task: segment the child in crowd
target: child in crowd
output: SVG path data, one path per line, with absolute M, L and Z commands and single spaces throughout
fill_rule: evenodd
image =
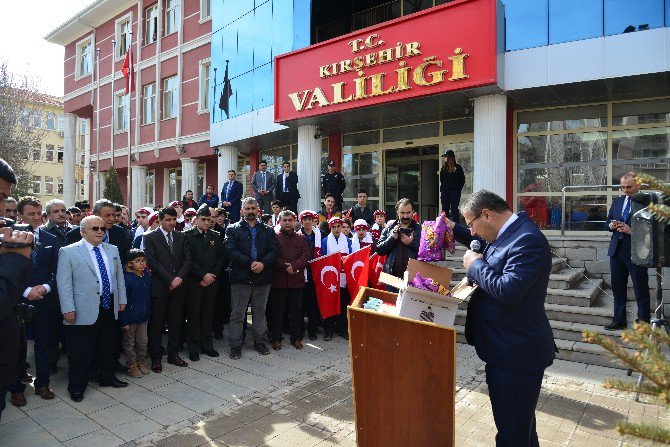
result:
M 373 217 L 376 223 L 372 225 L 371 231 L 372 237 L 375 242 L 380 238 L 381 233 L 384 228 L 386 224 L 386 213 L 381 210 L 377 210 L 373 213 Z
M 131 249 L 127 255 L 126 272 L 124 272 L 127 302 L 125 310 L 119 313 L 118 318 L 122 331 L 122 342 L 124 357 L 125 355 L 128 376 L 138 378 L 151 372 L 145 364 L 148 340 L 147 331 L 147 324 L 150 315 L 151 295 L 151 276 L 146 267 L 146 256 L 144 252 L 138 249 Z
M 342 232 L 348 239 L 352 239 L 353 235 L 352 230 L 352 222 L 349 218 L 345 218 L 343 219 L 342 220 Z
M 192 221 L 195 215 L 196 215 L 196 211 L 194 208 L 190 208 L 184 211 L 184 231 L 188 230 L 193 227 L 192 226 Z
M 262 214 L 261 219 L 261 221 L 265 224 L 269 226 L 273 226 L 272 225 L 273 216 L 270 214 Z
M 272 220 L 270 224 L 268 225 L 273 226 L 279 224 L 279 214 L 282 210 L 282 205 L 281 201 L 277 200 L 276 200 L 271 203 L 271 209 L 272 213 L 271 216 Z
M 352 240 L 352 251 L 354 252 L 369 245 L 372 245 L 373 241 L 371 234 L 368 231 L 368 227 L 367 222 L 363 219 L 357 219 L 354 224 L 354 234 Z

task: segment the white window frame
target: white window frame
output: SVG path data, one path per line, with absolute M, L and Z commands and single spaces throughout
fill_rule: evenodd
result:
M 179 12 L 180 6 L 180 0 L 165 0 L 165 6 L 164 29 L 164 37 L 179 31 L 180 27 L 180 16 Z M 170 16 L 172 16 L 174 20 L 174 29 L 170 28 Z
M 132 13 L 128 13 L 115 21 L 115 29 L 116 49 L 116 53 L 115 58 L 117 61 L 123 59 L 127 53 L 128 47 L 127 49 L 130 34 L 132 31 Z M 124 31 L 124 25 L 127 25 L 128 29 Z
M 45 194 L 48 195 L 54 195 L 54 178 L 50 176 L 45 176 L 44 178 Z
M 76 59 L 75 76 L 75 80 L 92 75 L 93 71 L 93 37 L 94 36 L 90 35 L 76 43 Z M 88 68 L 88 72 L 82 72 L 82 59 L 84 55 L 83 50 L 88 45 L 90 45 L 89 61 Z
M 210 78 L 211 58 L 207 58 L 199 61 L 199 89 L 198 112 L 200 114 L 208 113 L 210 105 L 208 100 L 209 98 L 208 96 L 210 84 L 211 79 Z
M 56 149 L 55 145 L 49 144 L 48 143 L 45 147 L 45 156 L 44 160 L 47 162 L 52 163 L 56 161 Z M 51 153 L 51 160 L 49 160 L 49 153 Z
M 57 177 L 56 189 L 57 195 L 63 195 L 63 178 L 61 177 Z
M 144 40 L 144 45 L 148 45 L 152 44 L 156 42 L 158 38 L 158 4 L 154 4 L 144 10 L 145 29 Z M 157 36 L 154 40 L 153 36 Z
M 207 21 L 211 20 L 211 0 L 200 0 L 200 18 L 199 23 L 203 23 Z
M 64 115 L 60 114 L 58 115 L 58 119 L 57 130 L 60 132 L 64 132 Z
M 143 85 L 142 100 L 142 125 L 147 125 L 155 123 L 156 119 L 155 113 L 156 111 L 156 83 L 155 82 Z M 153 87 L 150 95 L 148 95 L 148 91 L 149 87 Z M 147 119 L 147 111 L 149 111 L 151 120 Z
M 34 161 L 42 161 L 43 152 L 42 149 L 41 144 L 40 146 L 34 147 L 32 151 L 31 152 L 31 160 Z M 34 156 L 36 151 L 39 151 L 39 158 L 35 158 Z
M 179 111 L 179 104 L 178 100 L 179 90 L 179 80 L 177 74 L 163 79 L 162 109 L 162 120 L 172 119 L 176 118 Z M 168 90 L 167 85 L 170 80 L 174 80 L 174 86 L 175 86 L 172 90 Z M 170 100 L 170 114 L 166 113 L 168 110 L 167 106 L 168 102 L 168 95 Z M 177 110 L 172 110 L 176 100 Z
M 128 131 L 129 123 L 130 119 L 128 105 L 128 99 L 124 89 L 115 92 L 114 99 L 114 127 L 115 133 L 124 133 Z M 125 122 L 126 120 L 127 127 L 121 127 L 122 124 L 119 119 L 119 109 L 123 109 L 123 116 Z
M 47 112 L 46 115 L 46 129 L 51 131 L 55 131 L 56 129 L 56 114 L 53 112 Z
M 33 175 L 32 177 L 31 184 L 31 190 L 33 194 L 41 194 L 42 188 L 42 177 Z M 34 187 L 37 185 L 37 188 Z
M 58 163 L 63 163 L 64 157 L 64 147 L 62 146 L 58 146 L 56 149 L 56 156 L 55 161 Z

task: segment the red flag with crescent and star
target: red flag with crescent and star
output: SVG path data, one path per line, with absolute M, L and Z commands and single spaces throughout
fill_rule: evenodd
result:
M 370 287 L 381 290 L 386 290 L 383 284 L 379 283 L 379 278 L 380 274 L 383 270 L 383 266 L 386 260 L 386 256 L 380 256 L 377 252 L 369 258 L 369 281 Z
M 318 305 L 323 319 L 340 314 L 340 274 L 342 263 L 342 252 L 336 252 L 310 261 L 310 266 L 315 286 Z
M 369 269 L 370 266 L 368 261 L 370 254 L 371 246 L 369 245 L 343 258 L 342 263 L 343 269 L 346 276 L 347 286 L 351 297 L 350 301 L 353 302 L 357 295 L 360 287 L 368 285 Z

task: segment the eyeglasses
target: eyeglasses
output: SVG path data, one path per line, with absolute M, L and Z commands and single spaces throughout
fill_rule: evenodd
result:
M 96 232 L 101 231 L 105 231 L 106 227 L 102 226 L 93 226 L 89 227 L 90 230 Z
M 482 214 L 483 210 L 481 211 L 480 211 L 478 215 L 469 222 L 466 222 L 466 226 L 469 228 L 473 228 L 472 227 L 473 222 L 479 218 Z

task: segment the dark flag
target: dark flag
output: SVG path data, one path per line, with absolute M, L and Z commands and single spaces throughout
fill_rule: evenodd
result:
M 213 102 L 216 99 L 216 94 L 217 80 L 216 82 L 217 76 L 217 69 L 218 68 L 214 67 L 214 78 L 213 89 L 213 93 L 212 97 L 213 99 L 212 103 L 213 103 L 212 110 L 212 123 L 214 123 L 215 115 L 215 105 Z
M 219 103 L 219 109 L 223 110 L 226 114 L 227 118 L 229 118 L 229 99 L 233 94 L 232 88 L 228 73 L 228 65 L 229 61 L 226 59 L 226 68 L 224 78 L 223 90 L 222 90 Z

